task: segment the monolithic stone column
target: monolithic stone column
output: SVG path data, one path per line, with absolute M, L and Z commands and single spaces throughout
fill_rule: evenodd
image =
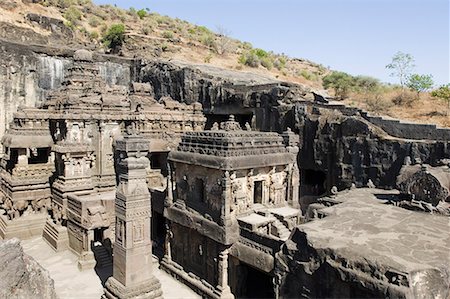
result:
M 105 298 L 160 298 L 162 294 L 160 283 L 153 274 L 152 263 L 152 248 L 150 234 L 151 201 L 146 181 L 146 171 L 149 161 L 146 157 L 148 150 L 148 142 L 135 134 L 135 130 L 129 129 L 127 136 L 116 142 L 116 150 L 118 151 L 119 161 L 116 168 L 119 175 L 119 181 L 116 193 L 115 209 L 116 217 L 116 234 L 114 247 L 113 270 L 113 276 L 106 281 Z
M 231 292 L 231 290 L 228 284 L 228 249 L 224 249 L 219 255 L 218 266 L 218 285 L 217 289 L 221 292 L 218 295 L 222 298 L 230 299 L 234 299 L 234 295 Z

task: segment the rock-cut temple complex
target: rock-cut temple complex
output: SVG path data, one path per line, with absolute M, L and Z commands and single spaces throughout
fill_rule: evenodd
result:
M 202 66 L 194 66 L 176 62 L 128 60 L 119 58 L 109 61 L 103 56 L 79 49 L 60 57 L 63 74 L 51 89 L 36 78 L 41 98 L 31 105 L 0 107 L 7 124 L 1 133 L 0 190 L 0 239 L 21 239 L 42 238 L 54 252 L 69 251 L 76 256 L 79 273 L 91 269 L 110 268 L 112 273 L 105 282 L 103 298 L 165 298 L 155 267 L 166 272 L 205 298 L 448 298 L 450 294 L 450 221 L 450 130 L 428 125 L 410 124 L 369 115 L 364 111 L 331 102 L 327 98 L 298 85 Z M 43 52 L 15 53 L 11 50 L 12 61 L 21 57 L 41 57 Z M 122 77 L 111 77 L 111 65 L 124 70 Z

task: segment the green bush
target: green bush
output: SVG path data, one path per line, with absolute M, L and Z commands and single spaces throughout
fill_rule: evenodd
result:
M 323 78 L 323 84 L 324 88 L 328 89 L 330 88 L 334 90 L 335 94 L 335 96 L 339 97 L 341 100 L 347 98 L 349 93 L 353 87 L 353 81 L 354 81 L 352 76 L 344 72 L 337 72 L 335 71 L 328 75 Z
M 141 9 L 136 12 L 139 18 L 142 19 L 147 16 L 147 13 L 145 9 Z
M 260 61 L 259 57 L 253 52 L 251 51 L 243 53 L 240 57 L 239 56 L 238 62 L 244 65 L 246 65 L 252 67 L 257 67 L 260 65 Z
M 125 38 L 125 28 L 124 24 L 113 24 L 107 31 L 105 35 L 102 40 L 105 46 L 109 48 L 114 50 L 123 45 Z
M 260 59 L 260 62 L 262 66 L 269 70 L 271 70 L 273 67 L 273 63 L 271 57 L 264 57 Z

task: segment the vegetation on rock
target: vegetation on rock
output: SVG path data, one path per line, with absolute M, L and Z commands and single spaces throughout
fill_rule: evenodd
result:
M 119 46 L 120 48 L 124 42 L 125 38 L 125 28 L 124 24 L 113 24 L 108 30 L 102 40 L 105 45 L 106 46 L 114 51 L 118 50 Z

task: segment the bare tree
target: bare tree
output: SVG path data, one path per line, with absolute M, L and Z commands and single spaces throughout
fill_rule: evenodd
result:
M 219 55 L 224 55 L 232 50 L 232 41 L 230 37 L 231 32 L 225 28 L 221 26 L 217 26 L 217 30 L 218 37 L 216 43 L 216 50 Z
M 407 79 L 415 65 L 414 64 L 414 59 L 412 55 L 401 52 L 398 52 L 393 56 L 392 61 L 390 64 L 386 65 L 386 68 L 392 70 L 391 76 L 395 76 L 399 78 L 400 84 L 402 88 L 403 89 L 404 89 Z

